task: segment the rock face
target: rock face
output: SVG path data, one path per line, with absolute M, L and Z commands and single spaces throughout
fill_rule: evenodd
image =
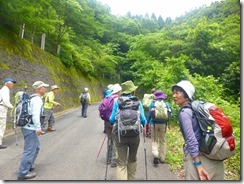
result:
M 22 54 L 12 54 L 15 51 L 7 51 L 0 47 L 0 81 L 4 80 L 5 77 L 10 77 L 17 81 L 14 87 L 11 91 L 11 102 L 13 103 L 14 96 L 16 92 L 24 90 L 24 87 L 27 86 L 27 92 L 31 94 L 33 92 L 32 85 L 35 81 L 39 80 L 43 81 L 51 86 L 57 84 L 60 88 L 59 92 L 56 96 L 56 100 L 61 103 L 62 106 L 55 111 L 63 111 L 63 110 L 79 106 L 80 104 L 79 99 L 79 95 L 84 88 L 84 87 L 88 87 L 92 97 L 92 101 L 99 101 L 102 97 L 102 88 L 98 81 L 94 79 L 87 79 L 79 72 L 73 68 L 68 68 L 63 65 L 59 59 L 37 48 L 31 49 L 27 55 L 22 53 L 29 51 L 21 50 L 16 51 Z M 0 87 L 4 84 L 1 82 Z M 50 89 L 48 87 L 48 92 Z

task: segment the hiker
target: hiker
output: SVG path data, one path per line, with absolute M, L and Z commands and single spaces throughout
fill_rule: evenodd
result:
M 115 167 L 117 166 L 117 162 L 116 160 L 117 156 L 115 144 L 114 135 L 112 133 L 112 126 L 110 122 L 109 121 L 105 121 L 106 131 L 108 139 L 107 146 L 107 150 L 109 154 L 108 157 L 109 155 L 108 161 L 108 165 L 110 162 L 111 167 Z M 120 85 L 118 84 L 114 84 L 111 89 L 112 89 L 111 95 L 114 99 L 114 103 L 116 102 L 119 96 L 122 89 Z M 109 148 L 109 140 L 111 145 Z
M 46 131 L 55 131 L 56 129 L 54 127 L 55 120 L 54 115 L 54 107 L 57 106 L 61 106 L 59 102 L 54 101 L 55 99 L 55 94 L 57 94 L 59 89 L 60 88 L 56 85 L 52 85 L 54 86 L 51 86 L 51 91 L 46 94 L 44 100 L 44 113 L 45 119 L 43 124 L 42 125 L 42 134 L 45 134 Z M 48 128 L 46 130 L 46 124 L 48 124 Z
M 184 80 L 171 87 L 175 104 L 180 107 L 178 114 L 178 119 L 180 127 L 180 130 L 183 136 L 185 142 L 183 146 L 184 155 L 185 155 L 184 161 L 185 177 L 186 180 L 224 180 L 224 161 L 218 161 L 212 160 L 201 154 L 199 148 L 201 136 L 201 130 L 196 118 L 192 111 L 191 104 L 193 100 L 193 95 L 195 92 L 195 88 L 188 80 Z
M 139 87 L 134 85 L 133 81 L 127 81 L 121 84 L 122 90 L 121 95 L 118 99 L 114 104 L 112 113 L 110 117 L 110 122 L 113 126 L 112 132 L 114 135 L 117 154 L 117 180 L 134 180 L 135 176 L 137 164 L 137 152 L 140 141 L 140 126 L 146 124 L 146 119 L 144 114 L 144 110 L 141 102 L 138 98 L 134 96 L 135 90 Z M 123 113 L 121 106 L 123 107 L 123 104 L 121 104 L 121 100 L 123 102 L 129 101 L 133 104 L 138 104 L 135 113 L 133 108 L 124 109 L 129 111 L 126 111 L 125 116 L 136 115 L 137 119 L 135 123 L 134 120 L 129 122 L 125 121 L 132 124 L 134 121 L 134 125 L 129 127 L 138 127 L 139 129 L 123 129 L 124 125 L 120 125 L 121 118 L 120 113 Z M 137 114 L 139 110 L 139 115 Z
M 13 107 L 13 106 L 10 101 L 10 90 L 14 87 L 14 83 L 16 83 L 16 81 L 11 78 L 5 78 L 4 81 L 4 85 L 0 90 L 0 149 L 4 149 L 8 147 L 7 146 L 3 144 L 3 138 L 6 128 L 7 115 L 8 109 L 12 109 Z
M 104 90 L 103 94 L 103 98 L 104 98 L 108 97 L 112 95 L 112 90 L 113 84 L 110 84 L 106 87 L 108 88 Z M 104 120 L 104 128 L 103 133 L 106 133 L 106 123 Z
M 166 153 L 166 142 L 165 138 L 168 120 L 169 120 L 169 115 L 171 111 L 169 104 L 165 101 L 167 97 L 167 95 L 160 90 L 159 90 L 154 93 L 155 96 L 154 99 L 151 103 L 149 109 L 147 119 L 147 121 L 150 126 L 152 143 L 152 153 L 154 157 L 153 162 L 154 164 L 165 163 Z M 162 110 L 157 113 L 162 117 L 152 117 L 156 115 L 153 112 L 155 113 L 155 108 L 162 108 Z M 164 118 L 164 114 L 159 114 L 165 112 L 165 116 Z M 160 107 L 156 107 L 157 104 Z M 163 104 L 159 103 L 162 102 Z M 166 107 L 166 112 L 165 110 Z
M 151 133 L 149 123 L 147 123 L 146 126 L 146 137 L 151 138 Z M 150 96 L 152 96 L 148 98 L 152 99 L 154 98 L 154 94 L 156 91 L 156 89 L 154 88 L 151 89 L 151 93 Z M 145 115 L 148 115 L 148 110 L 151 102 L 150 102 L 148 107 L 146 109 L 144 106 L 144 111 Z M 145 93 L 144 97 L 146 95 Z
M 31 116 L 32 114 L 31 122 L 21 128 L 24 139 L 24 149 L 20 163 L 20 166 L 18 170 L 18 180 L 22 180 L 34 178 L 37 174 L 33 171 L 35 170 L 35 166 L 34 164 L 40 149 L 40 144 L 38 136 L 42 134 L 40 118 L 41 118 L 43 110 L 43 102 L 41 98 L 45 93 L 46 89 L 49 85 L 41 81 L 36 81 L 33 85 L 34 90 L 34 94 L 30 95 L 33 96 L 30 100 L 29 108 L 28 111 Z
M 87 113 L 88 105 L 92 104 L 91 103 L 91 100 L 89 92 L 88 93 L 89 89 L 88 88 L 84 88 L 84 91 L 80 94 L 79 99 L 80 97 L 81 107 L 81 117 L 86 118 L 87 118 Z

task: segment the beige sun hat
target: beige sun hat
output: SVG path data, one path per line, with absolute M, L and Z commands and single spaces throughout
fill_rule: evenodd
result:
M 138 87 L 139 86 L 135 86 L 133 82 L 130 80 L 128 81 L 127 81 L 121 84 L 122 90 L 122 94 L 129 94 L 135 91 Z

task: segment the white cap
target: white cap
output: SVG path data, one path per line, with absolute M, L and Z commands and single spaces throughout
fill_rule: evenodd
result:
M 122 90 L 122 87 L 118 84 L 114 84 L 111 89 L 112 90 L 112 94 L 118 93 L 118 92 Z
M 43 87 L 49 87 L 49 84 L 45 84 L 45 83 L 41 81 L 37 81 L 32 85 L 34 89 L 37 89 Z
M 52 85 L 54 86 L 51 86 L 51 90 L 58 89 L 60 88 L 56 85 Z
M 88 88 L 84 88 L 84 91 L 88 91 Z
M 186 80 L 183 80 L 181 81 L 175 85 L 173 87 L 172 85 L 172 90 L 174 90 L 174 87 L 178 86 L 182 88 L 186 93 L 190 99 L 191 100 L 193 100 L 192 97 L 195 92 L 195 89 L 191 82 L 190 82 Z

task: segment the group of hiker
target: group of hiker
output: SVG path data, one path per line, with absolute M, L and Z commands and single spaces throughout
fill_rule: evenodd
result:
M 130 80 L 120 84 L 112 84 L 108 85 L 104 93 L 104 97 L 99 106 L 99 114 L 104 123 L 104 129 L 108 138 L 106 163 L 111 165 L 111 167 L 117 167 L 117 180 L 134 180 L 137 166 L 137 153 L 140 142 L 140 133 L 145 133 L 152 141 L 152 145 L 153 164 L 166 163 L 166 143 L 165 138 L 167 127 L 167 123 L 170 119 L 172 110 L 167 101 L 167 95 L 161 90 L 152 89 L 151 94 L 145 95 L 142 101 L 136 96 L 135 92 L 138 87 Z M 224 165 L 223 160 L 214 160 L 210 159 L 201 152 L 199 147 L 201 139 L 201 129 L 190 106 L 195 92 L 195 88 L 190 81 L 183 80 L 176 84 L 171 88 L 175 104 L 179 106 L 178 118 L 179 126 L 185 142 L 183 149 L 184 153 L 184 164 L 186 180 L 224 180 Z M 34 164 L 40 148 L 38 135 L 43 135 L 47 131 L 55 131 L 53 111 L 54 106 L 60 106 L 60 103 L 54 101 L 59 88 L 57 85 L 53 85 L 50 92 L 46 93 L 46 88 L 50 86 L 41 81 L 36 81 L 32 86 L 34 91 L 30 98 L 29 107 L 28 111 L 31 118 L 28 124 L 22 127 L 21 130 L 24 137 L 24 148 L 18 172 L 18 180 L 30 179 L 36 176 Z M 6 126 L 7 109 L 14 107 L 10 102 L 10 89 L 12 89 L 16 81 L 10 78 L 4 78 L 4 85 L 0 90 L 0 149 L 7 148 L 2 142 L 2 140 Z M 91 102 L 90 95 L 86 87 L 80 96 L 81 106 L 81 117 L 87 118 L 87 109 Z M 44 121 L 40 121 L 44 115 Z M 150 100 L 145 99 L 148 95 Z

